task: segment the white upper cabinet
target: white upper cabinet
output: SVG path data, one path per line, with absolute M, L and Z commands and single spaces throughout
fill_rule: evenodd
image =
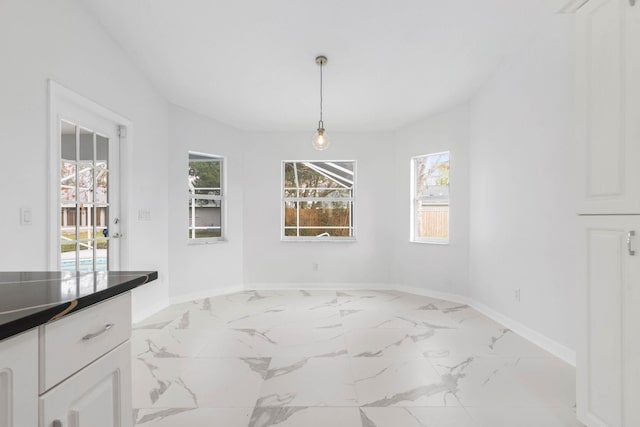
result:
M 579 191 L 578 214 L 640 214 L 640 1 L 634 6 L 635 0 L 591 0 L 577 12 L 577 49 L 576 54 L 577 76 L 576 99 Z

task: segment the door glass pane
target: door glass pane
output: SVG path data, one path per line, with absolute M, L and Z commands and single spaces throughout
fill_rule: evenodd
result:
M 75 161 L 76 159 L 76 127 L 72 124 L 65 121 L 61 121 L 61 159 Z
M 60 271 L 67 271 L 76 272 L 76 242 L 62 239 L 60 243 L 61 259 Z
M 60 168 L 60 192 L 61 202 L 71 201 L 75 201 L 76 197 L 76 165 L 70 162 L 62 161 Z
M 91 163 L 80 163 L 78 166 L 78 193 L 77 197 L 79 202 L 93 202 L 93 168 Z
M 111 245 L 111 251 L 118 246 L 110 244 L 112 231 L 109 227 L 110 198 L 109 183 L 110 173 L 108 157 L 113 147 L 109 147 L 110 139 L 78 125 L 63 121 L 61 125 L 60 197 L 60 269 L 68 271 L 105 271 L 109 266 L 108 253 Z M 117 262 L 110 263 L 117 268 Z
M 60 235 L 63 242 L 65 241 L 76 240 L 76 210 L 75 205 L 71 206 L 72 207 L 66 206 L 61 207 L 61 222 Z
M 92 240 L 87 240 L 83 241 L 81 239 L 78 243 L 78 247 L 79 261 L 78 271 L 93 271 L 93 263 L 94 253 L 93 249 L 94 241 Z
M 95 172 L 96 176 L 95 177 L 95 203 L 106 203 L 108 200 L 108 171 L 101 169 L 96 169 Z
M 108 143 L 110 141 L 106 137 L 96 134 L 96 160 L 98 164 L 102 163 L 106 165 L 108 161 Z
M 95 208 L 96 234 L 97 238 L 104 238 L 108 237 L 109 211 L 107 206 L 96 206 Z
M 108 270 L 108 247 L 109 241 L 106 239 L 100 239 L 95 241 L 96 249 L 96 271 L 104 271 Z
M 91 131 L 81 128 L 79 138 L 79 152 L 81 161 L 94 161 L 94 135 Z

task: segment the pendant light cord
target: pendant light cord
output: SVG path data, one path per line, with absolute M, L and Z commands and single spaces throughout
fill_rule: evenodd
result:
M 322 71 L 323 65 L 321 62 L 320 67 L 320 115 L 319 128 L 324 128 L 323 119 L 323 76 Z

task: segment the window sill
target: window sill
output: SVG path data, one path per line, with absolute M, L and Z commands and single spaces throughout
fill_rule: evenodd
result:
M 435 245 L 449 245 L 451 241 L 447 240 L 410 240 L 410 243 L 422 244 Z
M 335 237 L 331 238 L 327 237 L 281 237 L 281 242 L 285 242 L 290 243 L 290 242 L 311 243 L 351 243 L 356 242 L 356 237 Z
M 188 239 L 187 245 L 192 246 L 206 245 L 213 244 L 217 244 L 226 243 L 227 241 L 226 239 L 222 238 L 212 238 L 210 239 Z

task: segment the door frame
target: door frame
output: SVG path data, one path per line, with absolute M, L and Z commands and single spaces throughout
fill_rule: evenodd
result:
M 49 96 L 49 136 L 48 151 L 49 157 L 48 190 L 47 195 L 48 199 L 47 268 L 52 271 L 59 271 L 59 244 L 58 231 L 60 223 L 59 168 L 61 150 L 59 142 L 60 128 L 60 120 L 77 120 L 79 125 L 89 126 L 94 132 L 108 132 L 98 122 L 103 121 L 109 121 L 126 130 L 124 136 L 118 136 L 118 129 L 112 129 L 107 133 L 115 134 L 119 142 L 119 174 L 117 186 L 121 235 L 128 235 L 128 200 L 130 195 L 125 193 L 127 187 L 124 183 L 124 178 L 129 175 L 123 172 L 129 168 L 124 162 L 128 157 L 124 153 L 125 142 L 132 140 L 132 121 L 52 80 L 48 80 Z M 119 242 L 119 269 L 124 270 L 128 269 L 129 253 L 128 247 L 130 240 L 121 238 Z

